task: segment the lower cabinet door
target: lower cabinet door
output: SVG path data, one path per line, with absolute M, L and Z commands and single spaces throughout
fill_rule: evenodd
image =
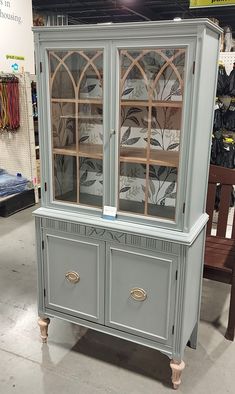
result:
M 107 249 L 106 292 L 107 290 L 106 315 L 106 325 L 124 331 L 160 342 L 171 345 L 173 336 L 173 326 L 175 305 L 177 257 L 169 255 L 127 247 L 119 247 L 115 245 L 110 245 Z
M 71 236 L 45 231 L 44 236 L 45 249 L 44 250 L 44 275 L 46 292 L 45 303 L 46 308 L 48 308 L 59 311 L 88 320 L 104 324 L 104 296 L 105 254 L 105 244 L 101 241 L 81 237 Z

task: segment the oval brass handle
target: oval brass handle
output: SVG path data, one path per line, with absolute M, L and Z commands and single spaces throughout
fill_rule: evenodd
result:
M 65 277 L 70 283 L 75 284 L 79 282 L 80 280 L 80 276 L 77 272 L 73 271 L 69 271 L 71 272 L 67 272 L 65 276 Z
M 130 294 L 133 299 L 137 301 L 143 301 L 147 298 L 147 294 L 145 290 L 141 288 L 135 288 L 131 289 L 131 290 Z

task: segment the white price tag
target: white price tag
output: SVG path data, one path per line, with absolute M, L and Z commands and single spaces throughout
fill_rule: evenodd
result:
M 104 206 L 103 213 L 103 218 L 111 220 L 115 219 L 117 214 L 117 208 L 112 206 Z

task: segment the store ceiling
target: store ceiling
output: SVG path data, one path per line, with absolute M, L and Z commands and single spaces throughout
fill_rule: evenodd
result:
M 231 26 L 235 35 L 235 6 L 223 7 L 215 7 L 196 9 L 189 9 L 189 0 L 180 1 L 156 0 L 92 0 L 88 1 L 62 0 L 32 0 L 33 8 L 36 13 L 53 14 L 63 14 L 68 15 L 68 23 L 73 24 L 115 22 L 131 22 L 149 20 L 170 20 L 178 16 L 182 18 L 211 17 L 217 18 L 220 22 L 220 26 Z

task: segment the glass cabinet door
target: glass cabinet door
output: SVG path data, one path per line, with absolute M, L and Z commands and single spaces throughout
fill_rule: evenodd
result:
M 52 140 L 53 192 L 54 200 L 97 207 L 102 207 L 103 183 L 103 63 L 103 49 L 83 49 L 81 50 L 50 50 L 48 54 L 49 58 L 50 92 L 51 120 Z
M 180 142 L 184 79 L 185 59 L 186 53 L 184 48 L 171 48 L 129 49 L 119 49 L 119 75 L 120 89 L 119 106 L 120 110 L 119 123 L 119 186 L 118 211 L 144 215 L 148 217 L 156 217 L 175 220 Z

